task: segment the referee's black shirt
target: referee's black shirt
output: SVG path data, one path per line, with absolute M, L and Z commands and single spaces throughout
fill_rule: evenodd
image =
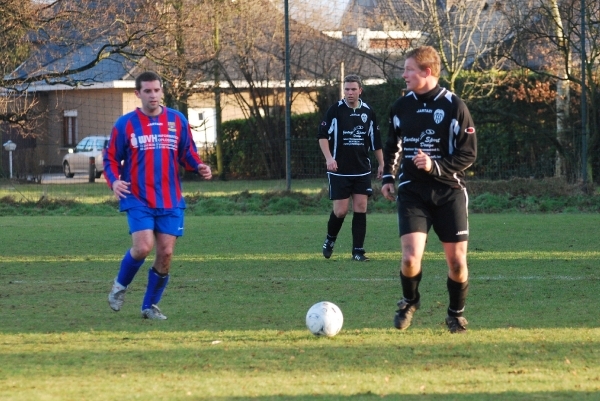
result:
M 337 163 L 338 169 L 334 174 L 347 176 L 371 174 L 372 169 L 368 151 L 382 149 L 381 135 L 374 111 L 365 103 L 359 99 L 359 104 L 356 109 L 352 109 L 346 104 L 345 100 L 341 100 L 329 108 L 319 128 L 318 139 L 328 139 L 330 152 Z

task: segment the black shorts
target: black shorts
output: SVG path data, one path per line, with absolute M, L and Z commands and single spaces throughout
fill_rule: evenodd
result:
M 468 197 L 466 189 L 452 188 L 442 184 L 436 185 L 411 182 L 399 186 L 397 202 L 399 231 L 400 236 L 416 232 L 428 233 L 432 225 L 441 242 L 455 243 L 468 240 L 469 233 L 468 216 Z
M 372 196 L 372 191 L 370 173 L 368 174 L 357 176 L 345 176 L 328 173 L 329 189 L 329 196 L 330 200 L 335 200 L 348 199 L 353 194 L 363 194 L 368 196 Z

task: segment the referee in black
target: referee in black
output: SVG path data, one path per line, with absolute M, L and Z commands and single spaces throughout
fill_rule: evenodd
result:
M 406 54 L 404 77 L 407 88 L 407 94 L 399 98 L 391 107 L 389 136 L 385 144 L 384 154 L 385 164 L 383 178 L 382 193 L 388 200 L 394 200 L 394 171 L 399 160 L 397 207 L 402 252 L 400 278 L 404 297 L 399 302 L 394 321 L 395 327 L 401 330 L 409 327 L 414 313 L 420 306 L 419 284 L 422 277 L 422 259 L 431 226 L 442 243 L 448 268 L 447 286 L 449 295 L 446 323 L 451 333 L 462 333 L 466 331 L 467 321 L 463 315 L 468 287 L 467 246 L 469 233 L 468 216 L 468 199 L 464 178 L 464 171 L 473 164 L 476 158 L 476 138 L 474 124 L 466 106 L 460 98 L 438 84 L 441 67 L 440 57 L 437 51 L 428 45 L 411 50 Z
M 352 197 L 353 214 L 352 227 L 353 246 L 352 251 L 352 259 L 361 262 L 370 260 L 365 254 L 364 243 L 366 232 L 366 217 L 368 197 L 372 195 L 371 180 L 372 169 L 369 154 L 370 150 L 374 151 L 378 164 L 377 179 L 381 178 L 383 171 L 383 157 L 381 136 L 374 111 L 360 99 L 362 88 L 361 78 L 357 75 L 349 75 L 344 78 L 344 98 L 330 107 L 319 128 L 318 136 L 320 148 L 325 158 L 329 184 L 329 195 L 334 204 L 327 226 L 327 236 L 323 245 L 323 256 L 328 259 L 331 257 L 334 245 L 349 208 L 350 197 Z

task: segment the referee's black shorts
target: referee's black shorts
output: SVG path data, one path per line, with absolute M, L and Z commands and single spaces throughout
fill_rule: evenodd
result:
M 330 200 L 335 200 L 348 199 L 353 194 L 363 194 L 368 196 L 372 196 L 371 177 L 370 173 L 364 175 L 352 176 L 337 175 L 332 173 L 328 173 L 329 189 L 329 196 Z
M 399 186 L 397 201 L 399 232 L 400 236 L 416 232 L 428 233 L 432 225 L 441 242 L 455 243 L 468 240 L 469 233 L 468 216 L 468 197 L 466 189 L 454 188 L 438 183 L 429 183 L 409 182 Z

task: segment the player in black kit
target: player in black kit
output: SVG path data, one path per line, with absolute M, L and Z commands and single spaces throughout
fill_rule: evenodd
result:
M 401 330 L 409 327 L 414 313 L 420 306 L 419 284 L 422 277 L 421 263 L 429 231 L 432 226 L 442 244 L 449 270 L 447 281 L 449 296 L 446 323 L 451 333 L 462 333 L 466 331 L 467 320 L 463 316 L 468 286 L 467 247 L 469 233 L 468 218 L 468 198 L 464 178 L 464 171 L 473 164 L 476 158 L 476 138 L 474 124 L 466 106 L 460 98 L 438 84 L 441 67 L 439 53 L 429 45 L 411 50 L 406 56 L 404 77 L 407 87 L 407 94 L 396 101 L 391 107 L 389 136 L 386 142 L 384 152 L 385 163 L 382 190 L 383 195 L 390 200 L 394 200 L 394 179 L 393 172 L 399 159 L 397 209 L 402 252 L 400 278 L 403 292 L 394 321 L 395 327 Z
M 373 150 L 379 164 L 377 178 L 381 178 L 383 171 L 383 158 L 381 136 L 374 111 L 360 99 L 362 84 L 360 77 L 356 75 L 347 75 L 344 80 L 344 98 L 329 108 L 326 115 L 319 128 L 318 137 L 321 150 L 326 160 L 329 185 L 329 195 L 333 203 L 333 210 L 330 215 L 327 227 L 327 236 L 323 245 L 323 256 L 328 259 L 331 257 L 336 239 L 348 211 L 350 197 L 352 197 L 353 212 L 352 227 L 353 246 L 351 259 L 362 262 L 370 260 L 365 254 L 364 243 L 366 232 L 366 217 L 368 197 L 372 195 L 371 180 L 372 169 L 368 150 Z

